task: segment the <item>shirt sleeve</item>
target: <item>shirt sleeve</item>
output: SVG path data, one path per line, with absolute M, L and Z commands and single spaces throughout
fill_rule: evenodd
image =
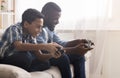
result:
M 67 41 L 61 40 L 56 33 L 53 33 L 53 42 L 55 42 L 65 47 L 67 43 Z
M 7 55 L 12 54 L 13 54 L 13 53 L 15 49 L 13 45 L 14 42 L 17 41 L 22 41 L 22 36 L 18 27 L 17 29 L 16 26 L 11 26 L 7 29 L 6 30 L 3 35 L 1 40 L 2 42 L 0 48 L 1 53 L 0 51 L 0 57 L 4 57 L 5 52 L 7 52 Z
M 8 39 L 8 41 L 7 39 L 8 43 L 12 44 L 13 42 L 18 41 L 22 41 L 22 34 L 21 34 L 19 29 L 15 26 L 11 26 L 13 27 L 9 27 L 6 31 L 3 38 Z

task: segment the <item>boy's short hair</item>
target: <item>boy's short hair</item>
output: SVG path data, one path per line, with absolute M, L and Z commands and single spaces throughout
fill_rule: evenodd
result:
M 45 4 L 42 9 L 41 13 L 45 14 L 44 15 L 48 14 L 53 11 L 56 11 L 61 12 L 61 8 L 55 3 L 53 2 L 49 2 Z
M 30 8 L 30 9 L 25 10 L 23 14 L 22 15 L 22 25 L 23 25 L 25 21 L 26 21 L 31 24 L 36 18 L 44 18 L 44 15 L 37 10 L 35 9 Z

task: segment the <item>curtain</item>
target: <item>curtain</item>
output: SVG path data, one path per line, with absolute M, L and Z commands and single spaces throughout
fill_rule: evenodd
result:
M 105 53 L 105 49 L 107 42 L 107 33 L 108 33 L 107 29 L 105 29 L 108 23 L 111 18 L 111 0 L 93 0 L 93 2 L 95 3 L 93 5 L 91 2 L 92 7 L 88 8 L 84 8 L 85 6 L 82 8 L 86 10 L 84 13 L 86 15 L 83 15 L 82 19 L 78 19 L 75 21 L 77 21 L 74 29 L 76 30 L 80 29 L 81 31 L 81 32 L 79 31 L 74 33 L 81 33 L 81 37 L 80 34 L 75 34 L 76 36 L 74 37 L 79 38 L 77 37 L 81 38 L 84 38 L 92 40 L 95 44 L 95 45 L 94 49 L 87 54 L 86 55 L 88 60 L 89 60 L 86 64 L 89 64 L 87 65 L 86 65 L 86 69 L 87 73 L 86 71 L 87 78 L 103 78 L 104 76 L 104 69 L 105 65 L 104 67 Z M 88 0 L 85 0 L 85 2 L 91 3 Z M 92 14 L 91 10 L 92 11 L 94 12 L 92 16 Z M 90 17 L 89 14 L 89 13 L 91 13 Z M 93 8 L 92 10 L 90 9 Z M 92 1 L 92 0 L 89 0 L 91 1 Z M 89 7 L 88 5 L 87 7 Z
M 74 33 L 69 35 L 73 35 L 72 39 L 78 39 L 78 38 L 82 39 L 83 38 L 91 40 L 95 43 L 94 49 L 89 52 L 85 55 L 86 57 L 86 74 L 87 78 L 104 78 L 105 73 L 104 69 L 105 65 L 104 64 L 105 58 L 105 54 L 106 48 L 105 48 L 108 43 L 107 42 L 107 37 L 108 31 L 107 27 L 109 22 L 112 17 L 111 11 L 112 9 L 112 0 L 80 0 L 80 2 L 75 1 L 77 2 L 75 3 L 74 1 L 72 4 L 66 5 L 69 9 L 70 8 L 69 5 L 72 6 L 74 2 L 75 4 L 73 9 L 77 8 L 75 9 L 78 9 L 73 11 L 75 12 L 71 12 L 71 9 L 65 11 L 70 11 L 65 13 L 67 14 L 61 13 L 64 14 L 62 18 L 61 16 L 61 22 L 58 27 L 58 31 L 59 30 L 61 29 L 63 33 Z M 67 37 L 70 38 L 65 40 L 67 40 L 71 39 L 71 37 Z M 63 10 L 64 11 L 65 7 Z

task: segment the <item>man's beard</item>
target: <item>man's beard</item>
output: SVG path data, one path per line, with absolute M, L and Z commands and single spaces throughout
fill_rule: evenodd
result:
M 55 27 L 56 26 L 48 26 L 48 28 L 50 31 L 54 31 Z

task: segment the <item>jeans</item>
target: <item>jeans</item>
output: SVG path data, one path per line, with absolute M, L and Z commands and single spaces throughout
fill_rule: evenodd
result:
M 70 66 L 70 62 L 74 67 L 74 78 L 86 78 L 85 71 L 85 57 L 83 56 L 71 54 L 66 55 L 66 54 L 62 55 L 60 58 L 56 59 L 53 58 L 51 59 L 50 60 L 51 65 L 57 66 L 59 69 L 61 73 L 62 77 L 63 78 L 72 78 L 71 73 Z
M 7 64 L 14 65 L 22 68 L 30 72 L 33 71 L 40 71 L 48 69 L 50 66 L 50 65 L 49 61 L 47 61 L 43 62 L 38 60 L 39 59 L 34 58 L 32 54 L 29 52 L 17 52 L 12 55 L 4 58 L 2 63 Z
M 68 54 L 69 60 L 70 58 L 70 63 L 73 65 L 74 69 L 74 78 L 86 78 L 85 69 L 85 57 L 83 56 L 72 54 Z
M 51 59 L 50 60 L 51 65 L 56 66 L 58 67 L 61 73 L 62 78 L 72 78 L 71 73 L 70 66 L 70 62 L 68 56 L 65 54 L 63 54 L 60 58 L 56 59 L 53 58 Z

